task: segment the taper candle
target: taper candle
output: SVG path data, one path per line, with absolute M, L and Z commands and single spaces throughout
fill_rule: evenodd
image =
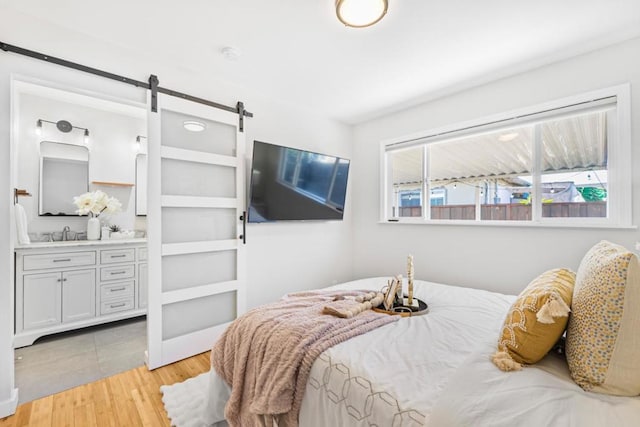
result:
M 413 303 L 413 287 L 414 271 L 413 256 L 409 254 L 407 261 L 407 267 L 408 273 L 407 271 L 408 281 L 408 303 L 410 307 Z

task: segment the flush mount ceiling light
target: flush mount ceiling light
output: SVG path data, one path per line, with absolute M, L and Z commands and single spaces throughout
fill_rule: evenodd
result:
M 362 28 L 370 26 L 381 20 L 387 12 L 388 4 L 388 0 L 336 0 L 335 6 L 338 19 L 346 26 L 357 28 Z
M 229 46 L 228 46 L 221 49 L 221 52 L 223 56 L 226 60 L 234 62 L 238 60 L 241 55 L 241 52 L 236 48 Z
M 183 122 L 183 127 L 187 130 L 193 132 L 200 132 L 205 130 L 206 126 L 204 123 L 197 121 L 188 120 Z
M 511 133 L 506 133 L 499 136 L 498 139 L 499 141 L 504 142 L 508 142 L 513 140 L 519 136 L 519 133 L 517 132 L 509 132 Z

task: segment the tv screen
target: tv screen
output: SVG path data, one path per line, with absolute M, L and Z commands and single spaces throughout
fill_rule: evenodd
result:
M 343 216 L 349 166 L 350 162 L 346 159 L 257 141 L 254 141 L 251 177 L 250 196 L 248 221 L 253 223 L 288 220 L 341 220 Z

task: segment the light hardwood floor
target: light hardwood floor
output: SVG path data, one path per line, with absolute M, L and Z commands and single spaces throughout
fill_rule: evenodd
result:
M 170 426 L 161 398 L 160 386 L 173 384 L 195 376 L 210 369 L 210 353 L 207 352 L 149 372 L 144 366 L 40 399 L 20 405 L 15 415 L 0 420 L 0 427 L 32 426 L 37 427 L 79 427 L 102 426 L 124 427 L 147 426 Z

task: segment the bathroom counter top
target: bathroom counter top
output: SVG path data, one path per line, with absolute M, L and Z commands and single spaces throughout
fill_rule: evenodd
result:
M 91 241 L 87 240 L 71 241 L 38 242 L 34 242 L 29 244 L 15 244 L 15 250 L 33 249 L 79 247 L 90 246 L 102 246 L 117 245 L 136 244 L 147 243 L 147 238 L 133 238 L 131 239 L 119 239 L 99 240 Z

